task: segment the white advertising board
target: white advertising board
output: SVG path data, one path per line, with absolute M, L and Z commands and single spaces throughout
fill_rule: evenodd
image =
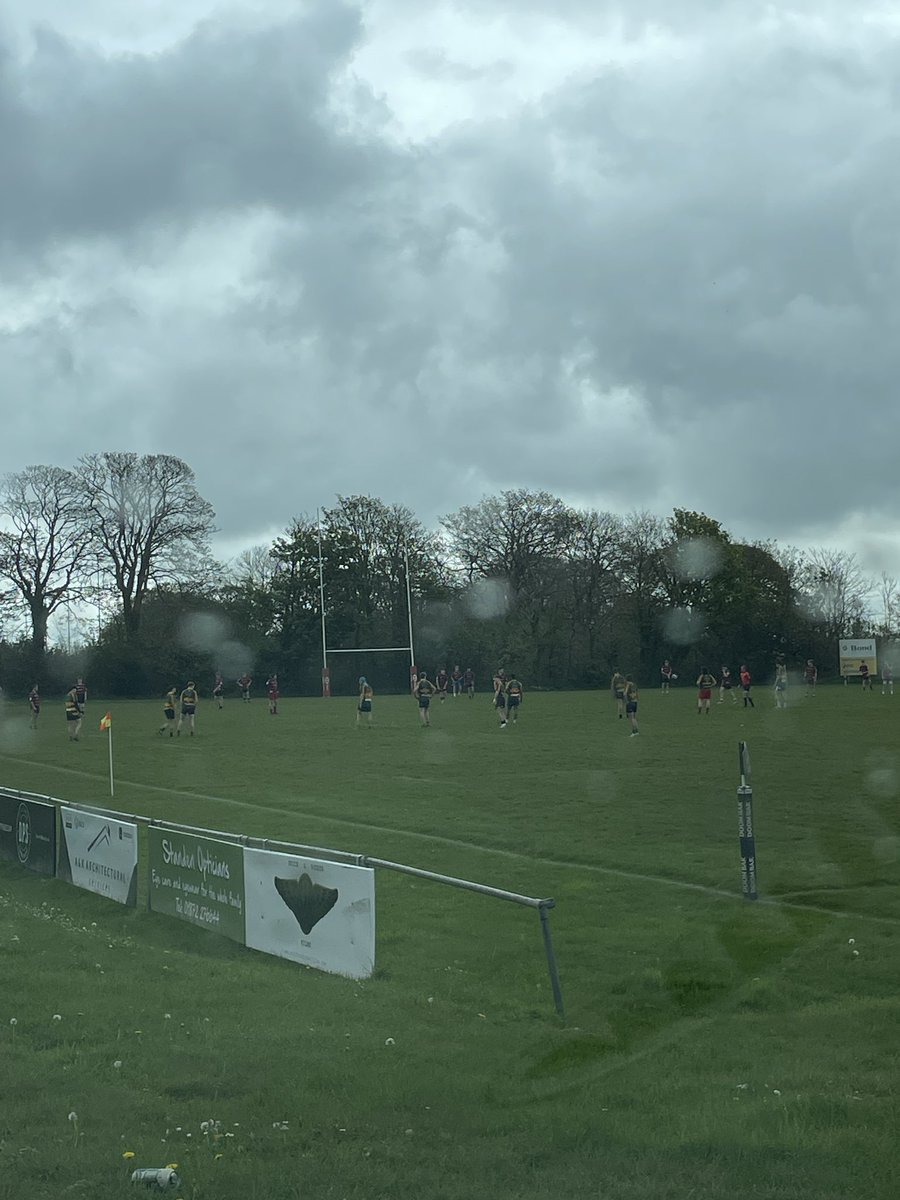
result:
M 136 906 L 137 893 L 138 833 L 137 824 L 61 806 L 61 836 L 59 844 L 58 876 L 76 885 L 126 905 Z
M 870 676 L 874 677 L 877 673 L 876 639 L 845 639 L 839 641 L 840 676 L 858 676 L 860 672 L 860 666 L 864 662 L 868 665 Z
M 355 978 L 367 978 L 373 973 L 375 956 L 375 914 L 374 873 L 373 869 L 245 847 L 244 868 L 246 946 L 328 972 Z

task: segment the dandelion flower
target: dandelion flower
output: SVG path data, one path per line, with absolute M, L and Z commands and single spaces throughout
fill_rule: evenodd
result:
M 390 1046 L 395 1044 L 395 1040 L 392 1037 L 388 1037 L 385 1041 L 385 1046 Z
M 14 1017 L 10 1019 L 9 1024 L 12 1026 L 16 1026 L 18 1022 L 17 1023 L 17 1018 Z
M 171 1018 L 171 1013 L 164 1013 L 164 1019 L 166 1020 L 170 1020 Z
M 129 1160 L 135 1157 L 135 1152 L 129 1150 L 125 1150 L 122 1155 L 123 1159 Z
M 62 1018 L 61 1014 L 53 1014 L 52 1020 L 56 1022 L 58 1022 L 62 1020 Z
M 122 1066 L 122 1060 L 116 1060 L 112 1064 L 114 1069 L 120 1069 Z
M 67 1118 L 69 1122 L 77 1123 L 78 1119 L 77 1113 L 73 1110 L 74 1111 L 70 1111 Z

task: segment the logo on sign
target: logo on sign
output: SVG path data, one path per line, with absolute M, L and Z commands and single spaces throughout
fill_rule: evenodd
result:
M 105 824 L 86 849 L 89 854 L 99 847 L 111 844 L 111 828 L 109 824 Z
M 308 935 L 316 925 L 332 910 L 338 899 L 339 894 L 337 889 L 327 888 L 313 882 L 309 875 L 305 873 L 298 879 L 274 878 L 274 885 L 279 895 L 298 923 L 304 934 Z
M 29 861 L 32 842 L 31 814 L 26 803 L 20 803 L 17 814 L 16 823 L 16 849 L 19 862 L 24 865 Z

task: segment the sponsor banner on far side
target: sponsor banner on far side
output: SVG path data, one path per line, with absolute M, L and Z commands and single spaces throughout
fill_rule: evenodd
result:
M 857 677 L 864 662 L 867 666 L 870 675 L 874 677 L 878 672 L 877 655 L 877 645 L 875 639 L 843 639 L 839 641 L 839 652 L 840 672 L 841 676 L 853 675 Z

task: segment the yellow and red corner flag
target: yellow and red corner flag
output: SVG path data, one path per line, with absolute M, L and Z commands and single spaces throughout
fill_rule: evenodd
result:
M 100 730 L 103 731 L 111 727 L 111 715 L 108 710 L 105 715 L 101 718 L 100 725 Z

